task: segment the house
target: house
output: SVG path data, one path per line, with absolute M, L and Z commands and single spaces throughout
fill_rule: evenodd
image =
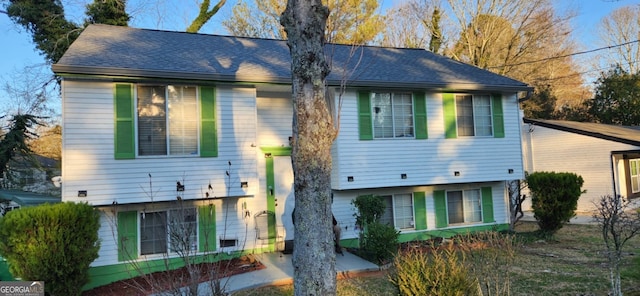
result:
M 192 250 L 199 255 L 282 250 L 284 243 L 293 239 L 292 212 L 294 205 L 290 142 L 292 118 L 290 55 L 285 41 L 186 33 L 99 25 L 88 26 L 53 68 L 62 81 L 63 117 L 62 200 L 90 203 L 102 212 L 100 257 L 92 263 L 90 287 L 127 277 L 131 262 L 157 262 L 175 255 L 173 239 L 166 234 L 170 229 L 187 228 Z M 355 246 L 358 238 L 352 201 L 358 196 L 372 194 L 384 199 L 388 206 L 384 219 L 401 231 L 400 240 L 405 241 L 479 230 L 506 228 L 509 222 L 505 181 L 523 178 L 518 95 L 531 90 L 526 84 L 422 50 L 327 44 L 326 51 L 333 69 L 327 80 L 329 96 L 340 121 L 339 134 L 333 146 L 333 212 L 342 229 L 342 245 Z
M 597 203 L 602 196 L 610 195 L 614 196 L 619 195 L 631 198 L 640 197 L 640 130 L 636 127 L 629 127 L 594 123 L 552 120 L 542 120 L 523 118 L 523 151 L 525 162 L 525 171 L 531 172 L 540 171 L 570 172 L 581 176 L 584 180 L 583 189 L 587 191 L 579 197 L 577 212 L 591 214 L 596 208 Z M 524 210 L 530 209 L 530 200 L 523 205 Z

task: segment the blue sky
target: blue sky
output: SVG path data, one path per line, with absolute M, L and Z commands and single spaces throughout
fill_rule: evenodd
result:
M 133 10 L 132 14 L 134 18 L 129 25 L 133 27 L 174 30 L 184 30 L 188 21 L 196 12 L 195 1 L 175 0 L 128 0 L 128 10 Z M 16 71 L 20 71 L 24 66 L 44 65 L 44 60 L 35 48 L 30 36 L 20 27 L 13 24 L 5 14 L 0 14 L 0 32 L 0 39 L 3 43 L 0 49 L 3 57 L 0 61 L 0 83 L 4 84 Z M 557 10 L 562 10 L 572 8 L 576 10 L 578 14 L 574 24 L 574 36 L 585 50 L 604 46 L 598 42 L 595 30 L 597 25 L 602 18 L 615 9 L 629 5 L 640 5 L 640 0 L 552 0 Z M 221 11 L 200 32 L 205 33 L 224 34 L 226 33 L 220 24 L 221 20 L 227 17 L 235 1 L 229 0 Z M 82 8 L 81 1 L 62 1 L 68 6 L 65 6 L 68 14 L 77 21 L 81 23 Z M 0 105 L 6 106 L 10 101 L 6 93 L 0 89 Z M 387 0 L 381 0 L 382 7 L 389 7 L 398 1 Z M 185 9 L 190 6 L 194 9 Z

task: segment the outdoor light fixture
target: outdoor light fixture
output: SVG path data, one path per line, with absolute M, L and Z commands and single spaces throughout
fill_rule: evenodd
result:
M 352 176 L 348 176 L 347 179 L 348 182 L 353 182 L 354 181 L 354 177 Z
M 515 173 L 514 172 L 514 170 L 512 169 L 508 169 L 508 173 L 511 174 Z
M 454 171 L 454 176 L 457 176 L 455 177 L 460 176 L 460 172 L 458 171 Z
M 248 182 L 241 182 L 241 188 L 248 188 Z
M 407 179 L 407 174 L 403 173 L 402 175 L 401 173 L 401 179 Z
M 78 195 L 76 196 L 81 197 L 87 197 L 87 190 L 80 190 L 79 192 L 78 190 Z

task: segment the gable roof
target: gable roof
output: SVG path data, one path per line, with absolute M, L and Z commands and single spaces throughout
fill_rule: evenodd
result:
M 553 120 L 542 120 L 523 118 L 524 123 L 540 126 L 553 129 L 592 137 L 631 145 L 640 146 L 640 131 L 639 127 L 620 126 L 596 123 L 584 122 Z
M 290 53 L 286 41 L 276 40 L 187 33 L 105 25 L 91 25 L 86 28 L 58 62 L 52 68 L 57 75 L 94 75 L 223 81 L 234 82 L 291 84 Z M 327 44 L 325 50 L 332 63 L 332 70 L 327 80 L 330 85 L 338 85 L 345 75 L 350 86 L 430 88 L 450 90 L 506 90 L 517 91 L 530 89 L 526 84 L 497 74 L 420 49 L 407 49 Z

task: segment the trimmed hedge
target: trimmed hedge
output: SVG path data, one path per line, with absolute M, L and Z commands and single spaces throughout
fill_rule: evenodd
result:
M 534 214 L 541 231 L 552 234 L 563 227 L 563 224 L 569 221 L 575 214 L 577 207 L 577 202 L 580 196 L 584 191 L 581 189 L 584 182 L 583 178 L 573 173 L 539 172 L 535 172 L 525 177 L 532 196 L 532 206 Z
M 59 203 L 57 204 L 46 204 L 34 207 L 28 207 L 10 212 L 0 220 L 0 255 L 5 258 L 14 277 L 24 280 L 45 281 L 45 291 L 52 295 L 80 295 L 82 287 L 89 282 L 89 265 L 97 258 L 100 245 L 98 237 L 99 221 L 99 212 L 86 203 Z

